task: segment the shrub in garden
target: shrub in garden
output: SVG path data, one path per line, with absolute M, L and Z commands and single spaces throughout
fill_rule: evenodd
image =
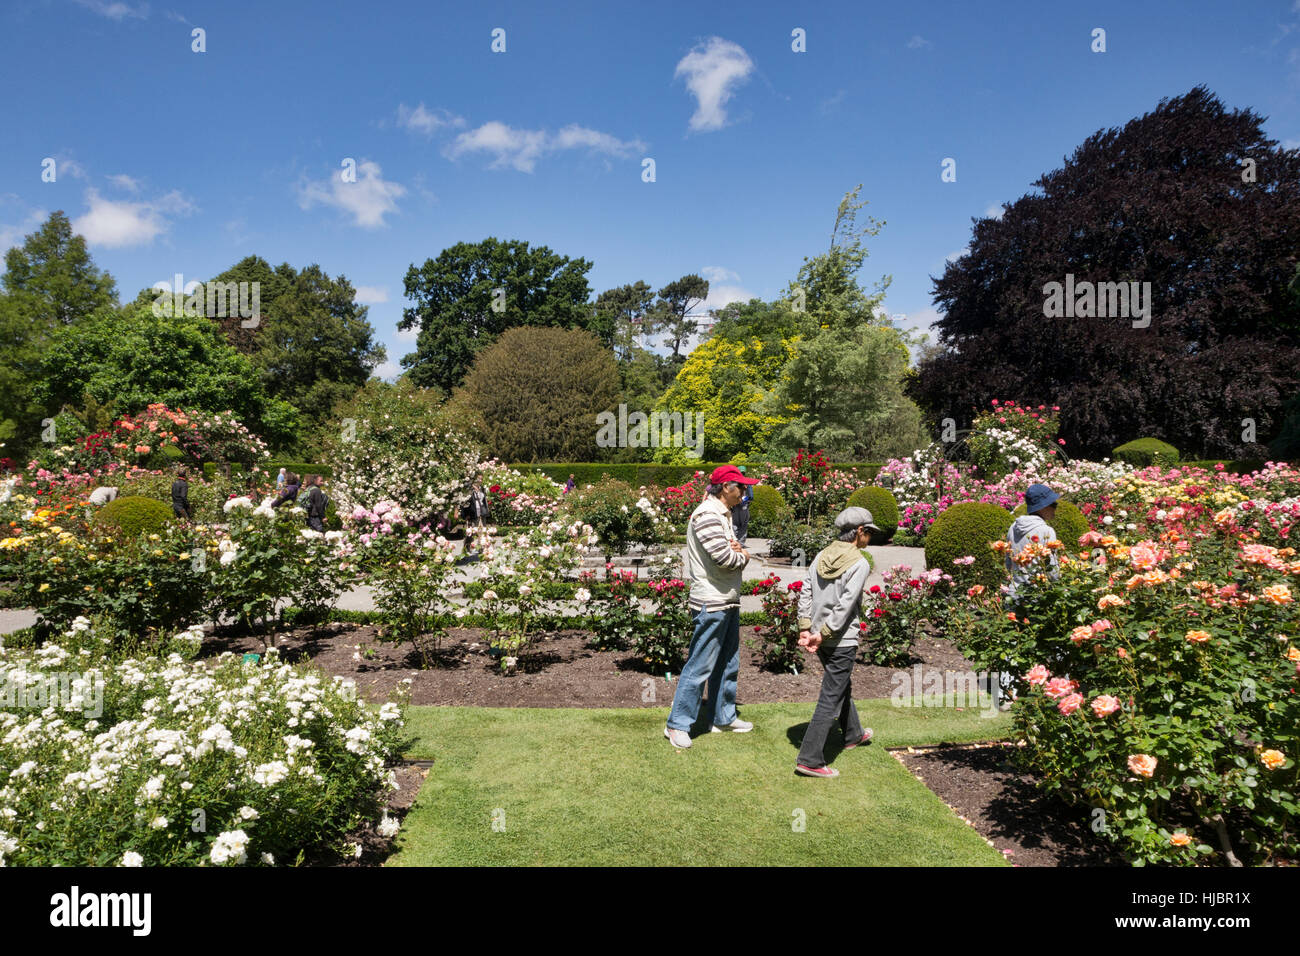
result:
M 748 534 L 754 537 L 767 537 L 779 518 L 790 513 L 791 509 L 776 489 L 766 485 L 754 485 L 752 492 L 753 497 L 749 508 L 750 518 Z
M 625 649 L 632 646 L 642 625 L 642 618 L 637 583 L 637 571 L 630 569 L 619 569 L 607 563 L 605 581 L 597 582 L 591 572 L 584 572 L 583 581 L 590 594 L 590 598 L 581 600 L 593 617 L 592 636 L 588 644 L 595 649 L 603 651 Z
M 980 667 L 1014 672 L 1020 699 L 1012 712 L 1023 758 L 1041 777 L 1041 785 L 1106 824 L 1092 831 L 1114 842 L 1135 864 L 1192 865 L 1200 861 L 1253 865 L 1294 859 L 1300 848 L 1297 754 L 1300 749 L 1300 645 L 1300 620 L 1294 590 L 1300 567 L 1294 551 L 1258 544 L 1227 507 L 1217 514 L 1180 508 L 1166 512 L 1154 537 L 1142 540 L 1091 533 L 1089 559 L 1062 558 L 1059 581 L 1041 579 L 1025 596 L 1025 612 L 1012 620 L 995 594 L 975 594 L 969 606 L 954 608 L 960 650 Z
M 810 564 L 817 553 L 835 539 L 837 532 L 832 522 L 824 518 L 811 525 L 805 524 L 792 514 L 781 514 L 768 534 L 769 554 L 774 557 L 790 557 L 793 565 L 803 568 Z
M 881 532 L 872 532 L 872 544 L 882 545 L 887 543 L 892 539 L 898 528 L 899 520 L 898 502 L 890 490 L 876 486 L 863 486 L 850 495 L 847 503 L 847 507 L 863 507 L 871 512 L 874 523 L 881 528 Z
M 952 592 L 953 576 L 937 567 L 913 575 L 910 565 L 897 565 L 884 572 L 884 585 L 871 585 L 861 610 L 863 617 L 860 657 L 867 663 L 883 666 L 893 666 L 910 661 L 912 644 L 921 635 L 920 624 L 927 622 L 941 625 L 947 614 L 948 601 Z
M 102 507 L 96 514 L 96 520 L 104 528 L 114 530 L 124 536 L 131 537 L 159 532 L 172 523 L 175 518 L 170 505 L 154 499 L 136 496 L 119 497 Z
M 1089 531 L 1088 521 L 1077 507 L 1064 499 L 1058 499 L 1056 503 L 1056 514 L 1048 524 L 1052 527 L 1060 541 L 1070 550 L 1076 550 L 1080 538 Z M 1012 513 L 1013 519 L 1026 514 L 1026 506 L 1022 503 Z
M 690 479 L 677 486 L 670 486 L 663 489 L 658 498 L 660 509 L 675 527 L 682 528 L 696 507 L 701 503 L 706 493 L 707 477 L 704 472 L 696 471 Z
M 681 578 L 670 557 L 649 582 L 652 607 L 635 634 L 633 652 L 652 668 L 678 674 L 686 659 L 693 633 L 693 619 L 688 605 L 689 583 Z
M 626 551 L 633 546 L 639 544 L 648 546 L 662 541 L 671 532 L 671 524 L 648 498 L 639 496 L 626 482 L 610 479 L 587 488 L 576 488 L 565 497 L 564 510 L 569 519 L 590 526 L 608 556 Z
M 0 696 L 0 773 L 7 781 L 0 793 L 0 866 L 150 866 L 294 864 L 334 852 L 351 855 L 342 838 L 362 825 L 380 823 L 383 793 L 394 781 L 386 766 L 401 752 L 402 709 L 395 701 L 373 711 L 336 677 L 331 679 L 280 662 L 273 649 L 259 665 L 225 653 L 213 663 L 186 662 L 178 652 L 165 659 L 112 660 L 95 656 L 83 634 L 78 652 L 52 642 L 35 651 L 8 650 L 0 658 L 0 683 L 26 688 L 24 696 L 46 680 L 45 672 L 75 670 L 81 675 L 48 711 Z M 201 807 L 204 827 L 192 826 Z
M 1152 465 L 1173 466 L 1179 462 L 1180 454 L 1177 448 L 1163 441 L 1153 438 L 1141 438 L 1126 443 L 1115 448 L 1111 454 L 1115 460 L 1124 462 L 1136 468 L 1144 468 Z
M 801 580 L 790 581 L 782 590 L 777 575 L 771 575 L 756 583 L 753 593 L 760 596 L 766 622 L 754 626 L 754 637 L 746 643 L 758 651 L 762 667 L 768 670 L 797 673 L 803 657 L 803 650 L 798 645 L 798 601 L 805 583 Z
M 1007 577 L 1002 556 L 990 548 L 990 542 L 1004 540 L 1012 522 L 1012 516 L 1006 509 L 990 503 L 964 502 L 947 508 L 934 522 L 925 537 L 925 560 L 928 568 L 936 568 L 952 575 L 954 582 L 962 586 L 980 584 L 986 587 L 996 587 L 1005 582 Z M 956 565 L 955 560 L 966 557 L 974 557 L 974 562 Z
M 787 466 L 775 468 L 759 476 L 760 482 L 775 488 L 794 512 L 806 521 L 832 515 L 842 509 L 850 494 L 858 487 L 859 483 L 854 474 L 836 470 L 821 451 L 810 453 L 801 448 Z
M 989 408 L 975 417 L 967 444 L 971 458 L 986 478 L 996 478 L 1016 472 L 1026 476 L 1043 475 L 1054 463 L 1057 445 L 1065 443 L 1057 438 L 1059 407 L 1040 405 L 1036 407 L 993 399 Z

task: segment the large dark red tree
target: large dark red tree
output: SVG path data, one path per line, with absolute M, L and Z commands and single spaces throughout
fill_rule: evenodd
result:
M 1028 194 L 1007 208 L 1002 220 L 976 219 L 970 253 L 950 264 L 934 284 L 934 298 L 944 315 L 937 325 L 941 348 L 924 359 L 908 391 L 934 418 L 953 417 L 964 424 L 993 397 L 1062 406 L 1062 432 L 1072 453 L 1099 457 L 1132 437 L 1162 437 L 1190 456 L 1258 457 L 1280 424 L 1281 408 L 1300 383 L 1300 305 L 1288 290 L 1300 259 L 1300 150 L 1283 150 L 1261 131 L 1262 118 L 1248 110 L 1227 111 L 1207 89 L 1198 87 L 1122 127 L 1094 133 L 1062 166 L 1034 183 L 1042 194 Z M 1152 308 L 1149 326 L 1137 329 L 1129 318 L 1045 317 L 1046 284 L 1065 282 L 1067 273 L 1079 283 L 1150 282 Z M 1243 418 L 1255 422 L 1256 443 L 1243 441 Z

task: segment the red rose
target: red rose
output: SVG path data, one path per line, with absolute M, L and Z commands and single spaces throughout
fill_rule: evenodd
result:
M 888 596 L 890 600 L 896 601 L 900 601 L 903 599 L 903 595 L 899 593 L 895 592 L 891 592 Z
M 873 609 L 873 615 L 878 618 L 884 616 L 886 612 L 885 612 L 884 608 L 878 607 Z
M 879 585 L 873 585 L 870 589 L 870 593 L 877 594 L 881 593 L 882 589 Z

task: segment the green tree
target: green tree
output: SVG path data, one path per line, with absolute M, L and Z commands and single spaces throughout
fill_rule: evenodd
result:
M 596 414 L 611 409 L 619 400 L 619 373 L 614 359 L 594 334 L 580 330 L 516 328 L 507 330 L 493 345 L 479 353 L 463 387 L 456 393 L 452 404 L 465 404 L 481 417 L 485 447 L 490 454 L 510 462 L 592 461 L 598 452 Z
M 654 300 L 654 293 L 651 287 L 642 280 L 635 283 L 603 291 L 597 298 L 593 307 L 596 314 L 594 328 L 605 343 L 611 347 L 620 360 L 629 360 L 636 346 L 639 335 L 654 330 L 646 327 L 646 321 Z
M 416 351 L 401 360 L 412 382 L 420 386 L 435 385 L 447 391 L 462 383 L 478 352 L 492 344 L 506 329 L 518 326 L 584 328 L 596 322 L 596 314 L 589 302 L 590 290 L 586 276 L 592 264 L 584 259 L 570 259 L 542 246 L 533 248 L 519 240 L 500 241 L 491 237 L 478 243 L 458 243 L 417 269 L 413 264 L 405 276 L 405 296 L 416 303 L 404 311 L 399 329 L 419 328 Z
M 664 331 L 669 334 L 664 343 L 672 345 L 672 357 L 678 360 L 682 347 L 697 330 L 697 320 L 688 317 L 688 313 L 707 298 L 709 290 L 709 282 L 697 274 L 690 274 L 668 284 L 659 290 L 654 310 L 650 314 L 650 323 L 654 331 Z
M 69 219 L 58 210 L 34 233 L 27 236 L 22 245 L 11 248 L 5 254 L 5 272 L 0 278 L 0 440 L 5 446 L 4 453 L 15 458 L 36 443 L 40 433 L 40 420 L 47 411 L 37 396 L 40 361 L 50 336 L 57 330 L 116 305 L 116 286 L 111 276 L 94 265 L 83 238 L 72 231 Z
M 250 361 L 233 349 L 208 319 L 196 316 L 156 316 L 150 308 L 137 308 L 128 312 L 100 314 L 56 331 L 42 357 L 36 396 L 46 407 L 79 406 L 91 401 L 102 404 L 112 403 L 119 414 L 137 412 L 157 401 L 175 408 L 193 408 L 216 412 L 229 410 L 278 450 L 292 440 L 297 424 L 294 408 L 267 395 Z

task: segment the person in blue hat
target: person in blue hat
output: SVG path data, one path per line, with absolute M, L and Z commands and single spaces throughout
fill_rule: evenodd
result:
M 1025 493 L 1026 514 L 1017 518 L 1006 535 L 1009 546 L 1006 559 L 1006 566 L 1012 577 L 1008 592 L 1009 603 L 1014 604 L 1020 590 L 1029 584 L 1030 572 L 1012 560 L 1031 544 L 1045 545 L 1050 541 L 1057 540 L 1057 535 L 1049 522 L 1056 516 L 1056 503 L 1061 496 L 1044 484 L 1036 483 L 1029 486 Z M 1050 574 L 1054 579 L 1059 574 L 1055 552 L 1050 552 Z

